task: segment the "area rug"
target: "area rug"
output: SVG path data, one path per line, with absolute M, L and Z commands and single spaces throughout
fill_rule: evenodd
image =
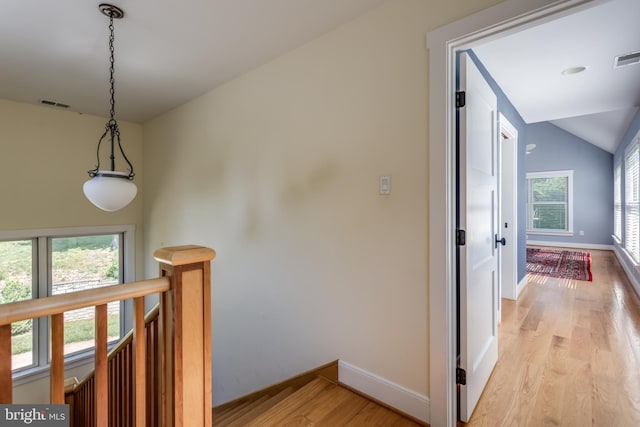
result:
M 536 248 L 531 248 L 527 247 L 527 273 L 553 277 L 585 281 L 592 281 L 591 264 L 591 256 L 590 252 L 580 251 L 572 251 L 560 249 Z

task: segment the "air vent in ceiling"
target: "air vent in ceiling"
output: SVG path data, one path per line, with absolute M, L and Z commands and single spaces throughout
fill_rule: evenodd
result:
M 640 51 L 630 53 L 621 55 L 615 57 L 614 68 L 618 68 L 624 66 L 640 63 Z
M 40 102 L 41 102 L 41 104 L 47 105 L 60 108 L 69 108 L 69 105 L 53 101 L 47 100 L 42 99 Z

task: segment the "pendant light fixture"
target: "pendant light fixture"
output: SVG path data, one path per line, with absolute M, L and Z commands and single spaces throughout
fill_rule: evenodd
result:
M 100 209 L 107 211 L 116 211 L 125 207 L 134 199 L 137 193 L 137 187 L 132 181 L 134 177 L 133 167 L 126 155 L 121 145 L 119 128 L 115 116 L 114 62 L 114 31 L 113 20 L 122 18 L 124 14 L 121 8 L 108 4 L 99 4 L 99 10 L 109 18 L 109 25 L 110 35 L 109 39 L 110 65 L 109 69 L 110 77 L 110 119 L 105 126 L 105 130 L 98 143 L 97 150 L 97 166 L 88 172 L 90 179 L 84 183 L 83 190 L 87 199 Z M 100 169 L 100 146 L 107 136 L 110 142 L 110 170 Z M 129 172 L 116 171 L 114 150 L 116 142 L 121 155 L 128 166 Z

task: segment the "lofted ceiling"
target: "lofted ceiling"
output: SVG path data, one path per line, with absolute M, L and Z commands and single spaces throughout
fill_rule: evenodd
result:
M 614 152 L 640 106 L 640 63 L 614 68 L 614 57 L 640 51 L 639 0 L 611 0 L 594 2 L 595 6 L 589 7 L 577 12 L 474 47 L 474 51 L 527 123 L 548 121 L 609 152 Z M 562 71 L 573 67 L 586 67 L 586 71 L 576 74 L 562 74 Z
M 187 0 L 182 2 L 165 0 L 115 0 L 110 3 L 123 9 L 126 17 L 115 21 L 116 118 L 139 122 L 152 118 L 204 93 L 357 17 L 386 0 Z M 108 117 L 108 19 L 97 9 L 101 1 L 73 0 L 1 0 L 0 5 L 0 98 L 29 103 L 40 103 L 42 99 L 69 105 L 69 110 Z
M 163 0 L 113 0 L 113 4 L 124 9 L 125 18 L 115 21 L 116 114 L 119 119 L 141 122 L 157 116 L 321 35 L 381 4 L 386 0 L 189 0 L 182 2 Z M 528 123 L 548 121 L 612 153 L 640 106 L 640 63 L 613 69 L 614 56 L 640 50 L 640 0 L 597 0 L 581 11 L 474 47 L 474 51 Z M 97 10 L 100 1 L 56 0 L 1 0 L 0 5 L 0 98 L 36 104 L 46 100 L 69 105 L 69 111 L 108 116 L 108 19 Z M 585 65 L 588 69 L 581 74 L 561 75 L 562 69 Z

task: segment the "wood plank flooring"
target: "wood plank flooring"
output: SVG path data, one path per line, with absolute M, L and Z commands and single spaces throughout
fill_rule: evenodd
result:
M 264 397 L 237 407 L 231 407 L 218 413 L 214 411 L 213 422 L 214 427 L 268 426 L 279 427 L 291 426 L 344 427 L 415 427 L 420 425 L 366 398 L 322 377 L 318 377 L 294 392 L 287 389 L 282 392 L 285 396 Z
M 517 301 L 503 300 L 499 340 L 499 361 L 467 426 L 612 426 L 640 426 L 640 303 L 612 251 L 591 250 L 593 282 L 586 282 L 529 275 L 529 283 Z

